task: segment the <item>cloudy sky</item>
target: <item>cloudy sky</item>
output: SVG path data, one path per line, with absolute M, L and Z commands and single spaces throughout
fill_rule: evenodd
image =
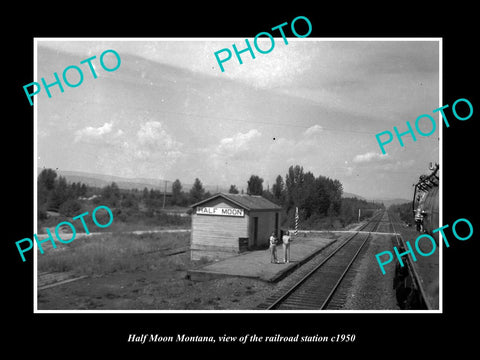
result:
M 395 141 L 386 146 L 387 155 L 382 155 L 374 134 L 397 127 L 406 130 L 406 121 L 413 123 L 420 114 L 428 114 L 441 105 L 439 101 L 439 41 L 347 41 L 312 39 L 289 39 L 288 46 L 278 37 L 272 51 L 252 59 L 248 52 L 242 54 L 243 64 L 239 64 L 235 57 L 224 63 L 225 72 L 220 71 L 213 52 L 236 45 L 241 50 L 246 39 L 232 39 L 151 39 L 124 40 L 108 39 L 81 41 L 40 39 L 37 43 L 37 81 L 44 77 L 47 83 L 54 82 L 54 71 L 61 77 L 64 67 L 77 64 L 83 71 L 83 83 L 74 89 L 65 85 L 63 94 L 56 86 L 51 88 L 51 99 L 43 91 L 35 97 L 37 112 L 37 166 L 129 177 L 176 180 L 191 184 L 197 176 L 205 184 L 245 188 L 251 174 L 259 175 L 271 186 L 279 174 L 284 176 L 289 166 L 299 164 L 307 171 L 341 180 L 345 191 L 368 197 L 411 198 L 412 186 L 420 174 L 425 172 L 430 161 L 439 161 L 439 131 L 428 137 L 404 138 L 405 148 Z M 121 58 L 121 64 L 117 71 L 109 72 L 100 67 L 99 56 L 108 48 L 117 51 Z M 93 66 L 98 76 L 95 80 L 87 65 L 79 62 L 95 55 Z M 104 57 L 106 65 L 112 68 L 117 62 L 111 52 Z M 74 70 L 67 73 L 72 84 L 79 80 Z M 426 122 L 420 125 L 425 133 L 431 130 Z M 268 41 L 260 46 L 267 50 Z

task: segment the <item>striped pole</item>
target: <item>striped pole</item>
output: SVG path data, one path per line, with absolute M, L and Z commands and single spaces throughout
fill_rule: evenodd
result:
M 296 236 L 298 233 L 298 226 L 299 218 L 298 211 L 298 207 L 296 207 L 295 218 L 295 226 L 294 235 Z

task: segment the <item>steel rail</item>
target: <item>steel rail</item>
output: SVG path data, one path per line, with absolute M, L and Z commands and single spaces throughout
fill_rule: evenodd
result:
M 329 260 L 341 250 L 345 246 L 350 243 L 352 239 L 359 235 L 359 232 L 356 232 L 344 241 L 341 246 L 340 246 L 331 253 L 322 261 L 298 281 L 291 287 L 281 296 L 270 305 L 267 308 L 267 310 L 272 310 L 280 305 L 315 273 Z M 328 303 L 333 295 L 333 294 L 338 287 L 361 250 L 366 242 L 370 236 L 370 233 L 355 254 L 353 258 L 348 265 L 348 268 L 342 273 L 341 277 L 342 278 L 338 280 L 333 289 L 328 296 L 322 307 Z M 374 219 L 372 219 L 360 227 L 357 231 L 361 231 L 369 225 L 377 221 L 377 222 L 372 231 L 376 229 L 382 218 L 384 213 L 383 212 L 381 216 L 377 215 Z M 379 220 L 376 220 L 378 216 Z
M 334 286 L 325 300 L 322 304 L 320 308 L 321 309 L 325 309 L 336 291 L 338 288 L 340 284 L 358 256 L 360 252 L 370 237 L 369 233 L 366 238 L 361 245 L 349 263 L 337 282 Z

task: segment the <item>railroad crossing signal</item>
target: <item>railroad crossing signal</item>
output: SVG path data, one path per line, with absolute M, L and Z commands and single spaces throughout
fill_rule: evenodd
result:
M 295 226 L 294 235 L 296 236 L 298 233 L 298 226 L 299 218 L 298 211 L 298 207 L 296 207 L 295 218 Z

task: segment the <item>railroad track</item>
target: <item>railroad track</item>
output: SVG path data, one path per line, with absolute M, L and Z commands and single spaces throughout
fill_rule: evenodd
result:
M 190 245 L 181 247 L 165 248 L 161 248 L 144 252 L 138 253 L 139 254 L 134 254 L 134 256 L 142 256 L 154 254 L 161 255 L 159 256 L 166 257 L 184 253 L 190 250 Z
M 257 308 L 271 310 L 318 310 L 330 308 L 339 308 L 342 304 L 331 302 L 333 296 L 347 274 L 352 265 L 371 235 L 370 232 L 376 231 L 384 215 L 384 211 L 373 217 L 370 221 L 363 225 L 358 231 L 347 238 L 338 246 L 329 253 L 328 256 L 316 258 L 312 260 L 313 268 L 296 280 L 293 286 L 281 289 L 274 295 L 268 298 L 266 302 L 259 305 Z

